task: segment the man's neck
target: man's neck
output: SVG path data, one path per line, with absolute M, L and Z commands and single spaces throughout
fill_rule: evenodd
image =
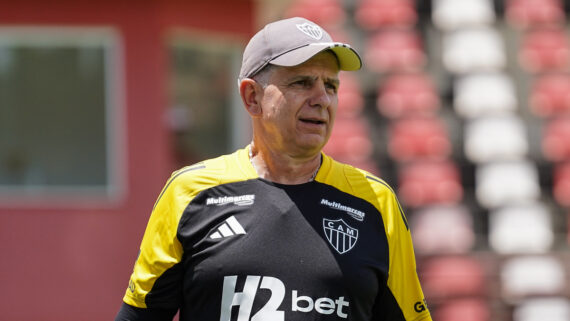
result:
M 250 161 L 259 176 L 264 179 L 277 183 L 290 185 L 306 183 L 312 181 L 320 168 L 321 160 L 321 154 L 319 153 L 311 157 L 302 158 L 294 157 L 285 154 L 275 153 L 268 149 L 257 148 L 253 143 L 249 147 L 249 153 Z

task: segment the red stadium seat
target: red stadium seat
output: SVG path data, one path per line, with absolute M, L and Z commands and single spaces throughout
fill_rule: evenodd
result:
M 553 194 L 554 198 L 558 204 L 567 208 L 570 207 L 570 162 L 566 162 L 555 165 L 553 172 Z M 569 234 L 570 232 L 570 219 L 569 222 Z M 570 239 L 570 233 L 569 236 Z
M 418 17 L 414 1 L 412 0 L 361 0 L 357 2 L 355 14 L 355 19 L 358 25 L 367 30 L 375 30 L 379 28 L 392 27 L 410 27 L 416 24 Z
M 491 321 L 491 313 L 489 305 L 484 299 L 478 298 L 464 298 L 462 299 L 452 299 L 439 306 L 432 313 L 434 320 L 443 321 Z
M 570 118 L 564 117 L 566 118 L 557 118 L 546 123 L 543 133 L 541 146 L 543 154 L 546 159 L 554 162 L 570 160 Z
M 436 117 L 421 117 L 416 118 L 406 118 L 393 121 L 390 125 L 388 131 L 388 153 L 392 159 L 402 162 L 421 159 L 443 159 L 450 155 L 452 147 L 449 139 L 447 130 L 443 121 Z
M 422 69 L 426 63 L 426 56 L 423 50 L 423 46 L 422 39 L 415 30 L 382 30 L 369 38 L 367 42 L 364 57 L 365 63 L 371 71 L 382 72 L 413 71 Z
M 299 16 L 310 20 L 324 27 L 328 27 L 342 24 L 346 20 L 346 15 L 341 3 L 337 0 L 294 0 L 285 13 L 285 17 L 292 17 Z
M 534 114 L 541 117 L 546 117 L 557 116 L 562 114 L 566 114 L 570 115 L 570 74 L 555 73 L 538 76 L 536 77 L 532 85 L 529 100 L 529 106 Z
M 378 91 L 377 108 L 381 115 L 388 118 L 398 118 L 406 115 L 429 114 L 434 114 L 440 106 L 440 102 L 438 93 L 432 80 L 429 76 L 423 73 L 408 73 L 404 74 L 396 74 L 391 76 L 379 87 Z
M 557 25 L 562 25 L 565 20 L 565 15 L 562 0 L 507 0 L 505 7 L 505 16 L 508 23 L 516 28 L 525 29 L 533 27 L 539 27 Z
M 352 73 L 340 73 L 340 85 L 338 93 L 338 104 L 337 117 L 352 117 L 360 115 L 361 112 L 364 106 L 364 99 L 362 95 L 361 87 L 357 77 Z
M 335 125 L 328 143 L 324 149 L 325 153 L 340 161 L 355 165 L 369 160 L 373 150 L 373 145 L 369 137 L 368 125 L 365 120 L 359 117 L 353 118 L 348 118 L 338 117 L 335 122 Z
M 410 207 L 416 208 L 422 206 L 444 204 L 455 204 L 461 200 L 463 196 L 463 189 L 461 182 L 460 174 L 456 164 L 450 161 L 425 161 L 403 165 L 399 172 L 399 184 L 398 193 L 403 203 Z
M 533 73 L 567 70 L 570 62 L 570 44 L 565 29 L 559 28 L 557 29 L 539 29 L 526 32 L 523 37 L 518 56 L 518 59 L 521 67 L 528 72 Z
M 472 257 L 464 256 L 451 256 L 447 257 L 438 257 L 422 262 L 421 269 L 417 272 L 420 276 L 423 289 L 426 296 L 429 300 L 447 302 L 452 299 L 466 298 L 486 295 L 486 277 L 485 270 L 481 262 Z M 462 317 L 455 320 L 464 320 Z

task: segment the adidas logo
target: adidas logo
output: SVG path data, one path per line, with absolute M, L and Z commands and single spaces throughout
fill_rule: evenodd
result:
M 227 218 L 224 223 L 216 229 L 216 232 L 212 233 L 210 236 L 211 239 L 217 239 L 236 235 L 241 234 L 246 234 L 246 231 L 244 229 L 234 216 Z

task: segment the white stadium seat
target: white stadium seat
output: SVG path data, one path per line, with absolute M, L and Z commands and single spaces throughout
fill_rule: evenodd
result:
M 497 162 L 481 165 L 477 167 L 475 177 L 475 188 L 476 198 L 482 206 L 489 208 L 520 202 L 526 202 L 539 199 L 541 193 L 537 168 L 535 164 L 528 161 L 523 160 L 521 161 L 515 161 Z
M 546 298 L 539 298 L 529 299 L 515 308 L 513 314 L 513 321 L 566 321 L 570 320 L 570 303 L 568 299 L 564 297 L 558 297 L 550 298 L 544 297 Z
M 498 116 L 478 118 L 468 121 L 465 128 L 464 145 L 464 151 L 467 158 L 473 162 L 480 163 L 501 160 L 516 160 L 523 159 L 529 151 L 529 146 L 525 124 L 517 115 L 506 115 L 504 116 Z
M 442 57 L 445 68 L 452 73 L 461 74 L 473 72 L 490 71 L 497 71 L 505 68 L 507 60 L 506 53 L 503 40 L 497 30 L 492 28 L 482 27 L 483 28 L 463 29 L 454 31 L 444 35 L 443 42 L 443 52 Z
M 536 203 L 522 204 L 508 206 L 495 210 L 491 211 L 489 215 L 489 242 L 493 250 L 501 254 L 515 254 L 538 253 L 544 253 L 550 250 L 554 241 L 554 235 L 550 213 L 543 204 Z
M 494 24 L 496 18 L 492 1 L 490 0 L 433 0 L 432 21 L 440 30 L 451 30 L 465 27 L 469 27 Z
M 515 88 L 512 79 L 505 74 L 500 72 L 482 73 L 469 74 L 459 78 L 454 84 L 454 98 L 453 103 L 454 109 L 459 116 L 465 118 L 470 118 L 488 115 L 495 115 L 515 112 L 517 109 L 517 100 Z

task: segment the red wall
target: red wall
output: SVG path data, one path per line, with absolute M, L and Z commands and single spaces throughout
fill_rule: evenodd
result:
M 127 185 L 126 197 L 117 204 L 90 204 L 80 208 L 64 203 L 59 204 L 11 205 L 0 203 L 0 319 L 13 321 L 24 320 L 112 320 L 120 305 L 152 205 L 172 169 L 172 153 L 169 146 L 169 134 L 162 121 L 163 112 L 167 105 L 166 84 L 168 63 L 164 45 L 169 28 L 187 27 L 196 30 L 214 31 L 238 36 L 246 40 L 254 28 L 253 5 L 251 0 L 137 1 L 94 1 L 90 2 L 30 0 L 7 1 L 0 0 L 0 26 L 28 25 L 85 26 L 111 26 L 118 29 L 123 41 L 124 51 L 126 115 L 126 144 L 127 169 L 124 174 Z

